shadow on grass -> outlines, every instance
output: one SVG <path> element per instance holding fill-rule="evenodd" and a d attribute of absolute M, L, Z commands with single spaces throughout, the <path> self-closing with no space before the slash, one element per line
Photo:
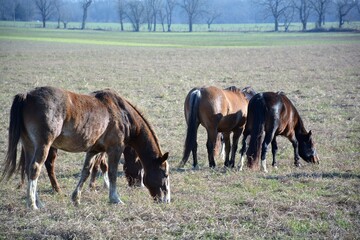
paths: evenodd
<path fill-rule="evenodd" d="M 340 173 L 342 172 L 314 173 L 309 173 L 303 172 L 301 173 L 295 173 L 284 175 L 266 176 L 263 178 L 267 179 L 271 179 L 280 180 L 288 178 L 298 178 L 296 179 L 303 178 L 311 178 L 318 179 L 322 178 L 333 179 L 337 178 L 342 179 L 356 179 L 356 178 L 360 179 L 360 174 L 355 174 L 350 172 L 346 172 Z"/>

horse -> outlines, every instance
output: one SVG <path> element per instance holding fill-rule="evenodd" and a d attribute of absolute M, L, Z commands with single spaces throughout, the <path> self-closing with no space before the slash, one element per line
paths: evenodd
<path fill-rule="evenodd" d="M 212 168 L 216 166 L 214 159 L 214 149 L 218 137 L 218 133 L 222 133 L 225 144 L 225 160 L 224 165 L 227 167 L 234 167 L 235 161 L 235 156 L 240 135 L 241 135 L 246 122 L 248 102 L 255 93 L 251 87 L 247 87 L 241 90 L 233 86 L 225 89 L 221 89 L 213 86 L 208 87 L 194 88 L 187 94 L 184 105 L 184 109 L 187 126 L 187 130 L 184 148 L 183 157 L 179 164 L 179 168 L 184 167 L 189 157 L 191 150 L 193 155 L 193 168 L 197 168 L 197 130 L 200 124 L 205 127 L 207 134 L 207 141 L 206 145 L 207 149 L 209 165 Z M 230 134 L 233 133 L 233 137 L 232 148 L 230 144 Z M 229 157 L 230 151 L 231 147 L 231 158 Z"/>
<path fill-rule="evenodd" d="M 86 152 L 85 159 L 80 179 L 71 197 L 72 201 L 76 205 L 80 204 L 81 193 L 84 183 L 90 174 L 93 157 L 100 152 L 106 152 L 108 158 L 109 172 L 109 202 L 114 203 L 122 203 L 116 190 L 117 166 L 126 145 L 132 146 L 138 154 L 144 171 L 144 184 L 148 189 L 152 198 L 159 202 L 170 202 L 170 185 L 168 157 L 168 152 L 162 153 L 157 137 L 151 125 L 134 105 L 113 91 L 108 89 L 96 91 L 88 95 L 80 94 L 54 87 L 40 87 L 24 94 L 17 94 L 13 100 L 10 112 L 9 137 L 7 153 L 1 180 L 11 178 L 16 168 L 17 145 L 21 141 L 24 152 L 25 162 L 29 162 L 29 166 L 26 171 L 28 180 L 27 193 L 27 206 L 32 209 L 37 209 L 43 207 L 37 192 L 37 184 L 41 169 L 51 148 L 63 150 L 69 152 Z"/>
<path fill-rule="evenodd" d="M 252 169 L 257 168 L 259 163 L 260 147 L 261 146 L 261 170 L 267 173 L 266 162 L 266 153 L 271 142 L 273 159 L 272 166 L 277 167 L 276 157 L 275 156 L 278 149 L 277 145 L 276 136 L 280 135 L 286 137 L 292 144 L 294 151 L 295 166 L 300 167 L 299 161 L 300 157 L 306 161 L 319 164 L 319 158 L 315 148 L 311 130 L 307 133 L 303 122 L 297 110 L 289 98 L 282 92 L 263 92 L 255 95 L 250 101 L 248 107 L 248 117 L 243 136 L 242 147 L 240 151 L 241 159 L 239 169 L 243 170 L 245 150 L 248 161 L 248 166 Z M 250 135 L 249 149 L 246 152 L 246 138 Z M 265 136 L 263 142 L 261 143 L 262 135 L 265 130 Z"/>
<path fill-rule="evenodd" d="M 140 161 L 136 152 L 132 148 L 127 146 L 124 150 L 123 154 L 124 156 L 123 168 L 129 187 L 138 186 L 143 186 L 143 170 Z M 104 181 L 104 187 L 109 188 L 108 170 L 108 166 L 105 153 L 100 153 L 95 156 L 92 168 L 90 182 L 89 186 L 91 190 L 95 190 L 95 182 L 99 169 L 101 169 L 103 175 Z M 59 193 L 62 191 L 58 183 L 55 172 L 55 161 L 57 158 L 57 149 L 53 148 L 50 148 L 45 164 L 48 176 L 54 192 Z M 18 188 L 22 188 L 25 182 L 25 173 L 28 166 L 25 162 L 24 152 L 22 149 L 19 165 L 19 169 L 21 173 L 21 180 Z"/>

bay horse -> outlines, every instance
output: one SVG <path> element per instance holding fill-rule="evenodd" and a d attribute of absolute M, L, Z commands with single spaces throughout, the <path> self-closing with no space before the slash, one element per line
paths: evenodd
<path fill-rule="evenodd" d="M 271 142 L 273 159 L 272 166 L 277 167 L 276 157 L 275 156 L 278 148 L 276 138 L 279 135 L 286 137 L 292 144 L 294 151 L 295 166 L 300 166 L 299 159 L 303 158 L 306 162 L 319 163 L 319 159 L 314 144 L 311 131 L 307 132 L 304 126 L 304 124 L 297 110 L 289 98 L 282 92 L 263 92 L 255 95 L 250 101 L 248 107 L 248 117 L 243 136 L 242 147 L 240 151 L 241 159 L 239 168 L 242 170 L 244 162 L 244 155 L 246 151 L 248 162 L 248 166 L 252 169 L 258 166 L 259 162 L 260 148 L 261 146 L 261 170 L 267 173 L 266 162 L 266 153 Z M 246 150 L 246 138 L 250 135 L 249 147 L 247 151 Z M 261 145 L 262 135 L 265 130 L 265 137 Z"/>
<path fill-rule="evenodd" d="M 123 168 L 129 187 L 138 186 L 143 186 L 143 169 L 137 154 L 131 147 L 127 146 L 124 150 L 123 155 L 124 155 Z M 93 190 L 95 189 L 95 182 L 99 169 L 101 169 L 103 175 L 104 181 L 104 187 L 109 188 L 108 170 L 108 166 L 105 153 L 100 153 L 95 156 L 92 167 L 89 187 Z M 53 148 L 50 148 L 45 164 L 48 176 L 54 192 L 59 193 L 61 192 L 61 190 L 55 174 L 55 161 L 57 158 L 57 149 Z M 25 161 L 24 151 L 22 149 L 19 165 L 19 169 L 21 173 L 21 181 L 18 188 L 22 188 L 25 182 L 26 169 L 28 169 L 28 165 Z"/>
<path fill-rule="evenodd" d="M 235 161 L 235 156 L 240 135 L 241 135 L 246 122 L 248 102 L 255 93 L 251 87 L 247 87 L 241 90 L 233 86 L 225 89 L 221 89 L 213 86 L 207 87 L 193 88 L 186 97 L 184 105 L 184 109 L 187 128 L 183 157 L 179 165 L 180 168 L 185 165 L 189 157 L 191 150 L 193 154 L 193 167 L 197 169 L 197 130 L 200 124 L 205 127 L 207 134 L 207 144 L 206 142 L 208 156 L 209 166 L 214 168 L 216 165 L 214 159 L 214 149 L 218 137 L 218 133 L 222 133 L 225 145 L 225 160 L 224 165 L 228 167 L 234 167 Z M 230 134 L 233 133 L 232 148 L 230 144 Z M 231 149 L 231 159 L 230 156 L 230 147 Z"/>
<path fill-rule="evenodd" d="M 87 95 L 79 94 L 69 91 L 52 87 L 39 87 L 25 94 L 17 94 L 14 98 L 10 112 L 9 141 L 2 179 L 11 177 L 16 168 L 17 144 L 21 141 L 24 152 L 25 162 L 29 162 L 29 166 L 26 172 L 28 180 L 27 193 L 27 206 L 33 209 L 37 209 L 43 206 L 37 192 L 37 182 L 42 166 L 47 159 L 50 148 L 60 149 L 69 152 L 86 152 L 85 160 L 80 179 L 71 197 L 75 205 L 79 204 L 83 185 L 90 173 L 93 157 L 100 152 L 106 152 L 108 158 L 109 172 L 109 199 L 111 203 L 122 203 L 118 195 L 116 187 L 117 170 L 120 157 L 127 145 L 131 146 L 137 152 L 144 170 L 144 183 L 154 200 L 159 201 L 170 202 L 170 192 L 169 165 L 167 161 L 168 153 L 162 154 L 156 134 L 147 120 L 131 103 L 111 90 L 100 90 Z"/>

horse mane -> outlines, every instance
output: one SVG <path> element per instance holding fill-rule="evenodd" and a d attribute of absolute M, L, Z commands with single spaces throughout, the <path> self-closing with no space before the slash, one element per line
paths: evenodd
<path fill-rule="evenodd" d="M 124 101 L 130 105 L 141 118 L 145 123 L 148 128 L 153 136 L 156 144 L 158 148 L 160 151 L 161 152 L 162 152 L 161 149 L 158 138 L 153 128 L 153 127 L 144 116 L 144 114 L 140 110 L 127 100 L 125 99 L 123 99 Z"/>
<path fill-rule="evenodd" d="M 101 100 L 103 99 L 105 95 L 109 95 L 116 100 L 117 106 L 118 104 L 120 108 L 120 102 L 125 102 L 138 114 L 150 131 L 150 132 L 154 138 L 157 148 L 162 152 L 161 149 L 159 142 L 159 141 L 152 126 L 144 116 L 144 114 L 136 107 L 126 99 L 122 97 L 114 91 L 110 89 L 107 88 L 107 89 L 96 91 L 92 93 L 95 97 Z"/>
<path fill-rule="evenodd" d="M 227 90 L 233 92 L 240 92 L 241 90 L 235 86 L 231 86 L 226 88 L 223 90 Z"/>

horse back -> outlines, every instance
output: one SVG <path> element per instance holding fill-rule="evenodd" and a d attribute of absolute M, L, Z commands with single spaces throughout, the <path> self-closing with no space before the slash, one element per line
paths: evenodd
<path fill-rule="evenodd" d="M 99 101 L 94 96 L 78 94 L 65 90 L 52 87 L 42 87 L 35 89 L 27 94 L 26 104 L 24 108 L 24 123 L 27 130 L 27 136 L 33 143 L 40 144 L 50 144 L 57 148 L 71 152 L 78 152 L 85 151 L 96 142 L 106 129 L 109 122 L 109 115 L 106 107 Z"/>
<path fill-rule="evenodd" d="M 268 111 L 266 118 L 266 122 L 265 129 L 272 128 L 275 121 L 275 126 L 277 126 L 276 135 L 282 135 L 288 137 L 293 136 L 295 127 L 298 121 L 299 117 L 298 113 L 296 109 L 288 97 L 284 93 L 280 92 L 275 93 L 273 92 L 267 92 L 262 94 L 263 96 L 267 111 Z"/>

